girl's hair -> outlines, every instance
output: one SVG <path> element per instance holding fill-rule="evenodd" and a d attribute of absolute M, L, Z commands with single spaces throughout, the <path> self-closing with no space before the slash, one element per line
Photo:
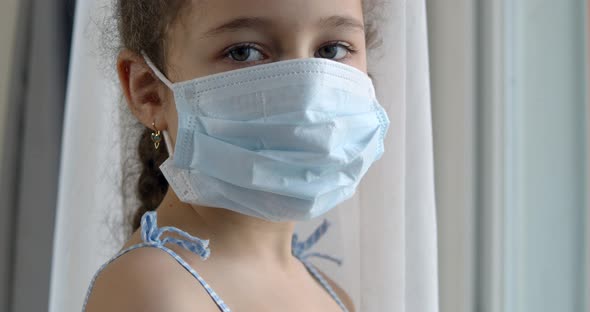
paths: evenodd
<path fill-rule="evenodd" d="M 171 25 L 181 17 L 182 12 L 189 11 L 190 0 L 115 0 L 115 14 L 120 41 L 120 48 L 124 48 L 139 54 L 144 51 L 157 67 L 165 73 L 167 31 Z M 139 209 L 132 213 L 130 223 L 132 232 L 139 228 L 141 217 L 145 212 L 155 210 L 161 202 L 168 188 L 168 184 L 158 167 L 168 158 L 168 152 L 163 143 L 156 151 L 151 140 L 151 129 L 143 127 L 138 141 L 137 150 L 140 167 L 140 171 L 136 187 L 135 194 L 139 203 Z M 365 20 L 367 50 L 377 47 L 380 42 L 377 35 L 377 0 L 362 0 Z M 124 196 L 128 195 L 125 190 L 126 180 L 132 176 L 128 172 L 124 172 L 123 177 Z M 133 167 L 125 164 L 122 170 L 128 170 Z"/>

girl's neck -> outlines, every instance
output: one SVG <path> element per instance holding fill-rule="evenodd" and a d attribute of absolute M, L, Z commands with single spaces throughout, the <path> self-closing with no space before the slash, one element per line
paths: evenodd
<path fill-rule="evenodd" d="M 266 264 L 280 265 L 286 268 L 292 266 L 295 262 L 291 252 L 291 242 L 295 224 L 291 222 L 272 222 L 231 211 L 226 209 L 205 207 L 187 204 L 180 201 L 170 187 L 157 211 L 158 215 L 158 226 L 169 225 L 177 227 L 196 237 L 210 240 L 211 256 L 219 259 L 224 258 L 231 260 L 240 259 L 240 261 L 256 263 L 257 265 Z"/>

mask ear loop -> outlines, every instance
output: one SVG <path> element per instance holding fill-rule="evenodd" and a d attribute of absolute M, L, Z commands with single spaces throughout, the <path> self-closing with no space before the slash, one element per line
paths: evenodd
<path fill-rule="evenodd" d="M 166 85 L 172 90 L 173 88 L 173 84 L 153 63 L 144 51 L 141 52 L 141 53 L 146 63 L 158 78 L 161 81 Z"/>
<path fill-rule="evenodd" d="M 167 130 L 163 130 L 162 132 L 164 137 L 164 141 L 166 145 L 169 155 L 170 159 L 171 158 L 173 157 L 174 149 L 170 136 Z"/>
<path fill-rule="evenodd" d="M 140 51 L 146 63 L 153 72 L 158 78 L 161 81 L 166 85 L 172 90 L 173 88 L 173 83 L 169 80 L 166 77 L 160 70 L 158 70 L 151 60 L 144 51 Z M 169 135 L 168 131 L 164 130 L 162 131 L 164 138 L 164 139 L 169 155 L 170 159 L 172 157 L 174 152 L 172 142 Z"/>

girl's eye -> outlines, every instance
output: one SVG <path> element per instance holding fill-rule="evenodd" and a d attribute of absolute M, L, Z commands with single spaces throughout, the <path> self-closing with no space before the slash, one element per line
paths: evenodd
<path fill-rule="evenodd" d="M 331 43 L 333 44 L 326 45 L 322 47 L 317 51 L 316 56 L 317 57 L 335 60 L 340 60 L 345 58 L 351 53 L 355 52 L 351 47 L 342 43 Z"/>
<path fill-rule="evenodd" d="M 247 45 L 242 45 L 236 46 L 228 50 L 225 55 L 235 62 L 254 62 L 259 61 L 264 59 L 264 55 L 253 45 L 245 44 Z"/>

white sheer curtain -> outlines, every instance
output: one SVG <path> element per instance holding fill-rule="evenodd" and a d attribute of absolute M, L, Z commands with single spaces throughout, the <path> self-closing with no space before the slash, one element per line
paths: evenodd
<path fill-rule="evenodd" d="M 340 267 L 318 260 L 317 264 L 344 287 L 353 298 L 358 311 L 389 311 L 438 312 L 437 253 L 429 79 L 425 5 L 423 0 L 389 0 L 386 7 L 386 22 L 380 30 L 384 40 L 379 58 L 371 58 L 369 62 L 381 102 L 388 112 L 391 122 L 384 156 L 368 173 L 355 197 L 328 214 L 333 226 L 324 239 L 317 245 L 316 250 L 342 257 L 345 263 Z M 109 226 L 122 210 L 117 184 L 120 159 L 117 126 L 117 109 L 118 93 L 99 66 L 96 29 L 90 21 L 104 0 L 78 2 L 67 105 L 52 278 L 51 311 L 79 311 L 89 282 L 98 267 L 120 247 L 109 242 L 113 229 Z M 298 229 L 303 235 L 321 221 L 315 220 L 300 225 Z"/>

